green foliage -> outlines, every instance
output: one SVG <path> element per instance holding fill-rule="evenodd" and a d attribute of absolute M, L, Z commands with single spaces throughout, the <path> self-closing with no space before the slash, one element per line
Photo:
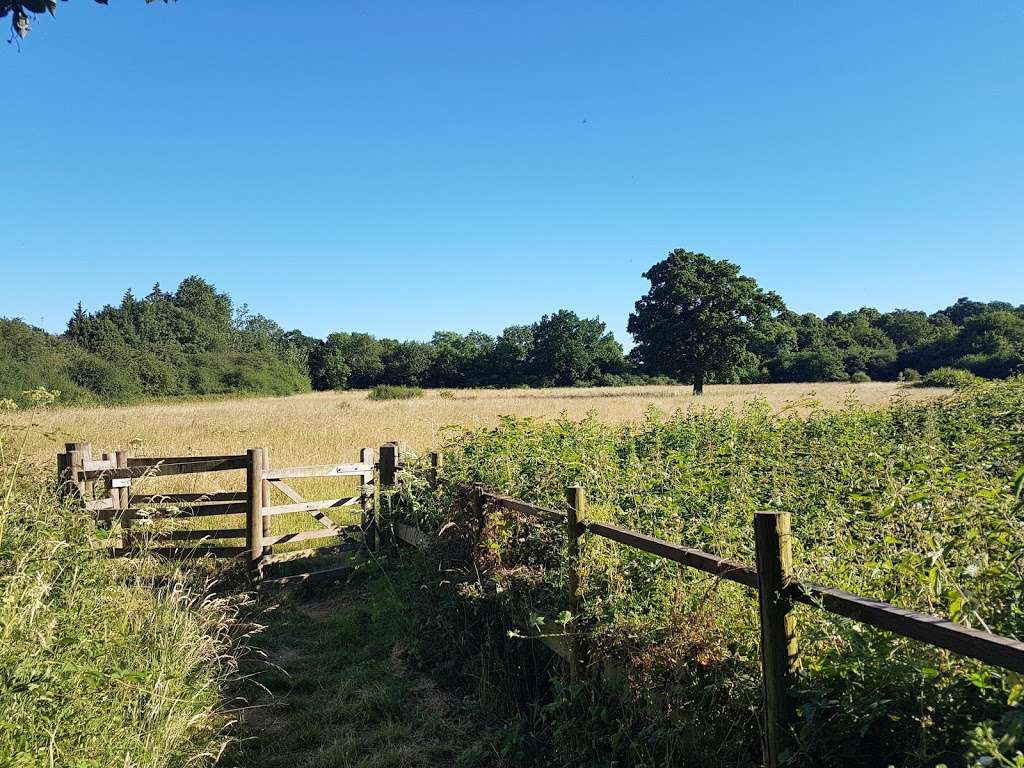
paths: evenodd
<path fill-rule="evenodd" d="M 79 305 L 73 313 L 64 336 L 55 338 L 18 320 L 0 320 L 0 373 L 0 397 L 18 398 L 20 392 L 39 386 L 62 391 L 62 402 L 124 402 L 162 396 L 209 394 L 287 394 L 310 390 L 308 340 L 296 333 L 287 334 L 275 323 L 242 307 L 235 311 L 230 298 L 199 277 L 185 278 L 173 294 L 163 292 L 158 285 L 143 300 L 126 291 L 118 307 L 109 305 L 95 313 L 88 313 Z"/>
<path fill-rule="evenodd" d="M 421 388 L 390 385 L 377 385 L 370 391 L 369 398 L 373 400 L 397 400 L 412 399 L 422 397 L 424 393 Z"/>
<path fill-rule="evenodd" d="M 865 383 L 871 381 L 871 377 L 864 371 L 855 371 L 850 377 L 850 382 L 855 383 Z"/>
<path fill-rule="evenodd" d="M 979 381 L 979 377 L 966 370 L 948 367 L 942 367 L 934 370 L 925 375 L 920 382 L 920 386 L 933 387 L 962 388 L 971 386 Z"/>
<path fill-rule="evenodd" d="M 210 765 L 227 738 L 225 730 L 230 721 L 220 690 L 235 668 L 231 632 L 238 605 L 213 596 L 174 573 L 159 572 L 149 559 L 114 560 L 93 546 L 103 535 L 80 508 L 61 505 L 52 488 L 52 467 L 19 464 L 20 436 L 0 427 L 0 584 L 0 765 L 24 768 L 59 766 L 148 766 L 155 768 Z"/>
<path fill-rule="evenodd" d="M 558 616 L 565 609 L 564 531 L 557 525 L 488 509 L 481 520 L 468 511 L 464 488 L 473 481 L 544 506 L 564 509 L 564 487 L 581 483 L 588 493 L 588 516 L 744 562 L 752 562 L 752 515 L 758 509 L 792 511 L 798 576 L 1019 639 L 1024 636 L 1024 452 L 1024 378 L 972 387 L 942 400 L 923 403 L 898 402 L 883 410 L 776 414 L 756 400 L 739 412 L 689 411 L 666 416 L 654 412 L 640 425 L 612 426 L 590 419 L 579 422 L 506 419 L 495 429 L 457 429 L 445 448 L 441 482 L 435 491 L 424 482 L 426 467 L 414 466 L 401 478 L 411 520 L 424 529 L 443 534 L 436 553 L 444 579 L 427 579 L 424 600 L 441 628 L 420 651 L 426 659 L 462 659 L 460 670 L 503 709 L 526 718 L 533 738 L 516 746 L 524 764 L 653 766 L 691 760 L 705 766 L 750 765 L 758 753 L 759 672 L 756 602 L 748 590 L 596 537 L 584 538 L 581 565 L 583 612 L 575 621 L 585 634 L 594 670 L 610 669 L 603 682 L 550 690 L 542 685 L 547 667 L 522 661 L 532 653 L 521 638 L 534 616 Z M 799 691 L 801 744 L 797 764 L 848 766 L 966 764 L 999 749 L 1011 757 L 1019 747 L 1020 677 L 807 607 L 797 610 L 804 668 Z M 517 681 L 517 675 L 539 675 L 531 682 Z"/>
<path fill-rule="evenodd" d="M 912 368 L 905 368 L 899 373 L 898 380 L 902 382 L 915 382 L 919 381 L 921 377 L 919 372 Z"/>
<path fill-rule="evenodd" d="M 651 282 L 649 292 L 636 302 L 634 313 L 630 315 L 628 327 L 636 342 L 632 355 L 648 370 L 692 382 L 695 394 L 701 394 L 706 378 L 718 381 L 730 381 L 743 362 L 749 347 L 755 340 L 759 329 L 770 321 L 774 313 L 785 309 L 781 298 L 775 293 L 762 291 L 753 278 L 739 275 L 739 267 L 727 261 L 715 261 L 703 254 L 676 249 L 664 260 L 651 267 L 643 276 Z"/>

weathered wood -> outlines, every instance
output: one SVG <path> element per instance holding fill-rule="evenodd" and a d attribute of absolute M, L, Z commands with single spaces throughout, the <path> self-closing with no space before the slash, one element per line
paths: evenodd
<path fill-rule="evenodd" d="M 78 479 L 88 481 L 108 477 L 120 479 L 125 478 L 135 478 L 226 471 L 246 468 L 246 456 L 234 456 L 224 458 L 183 461 L 174 463 L 162 463 L 151 465 L 131 464 L 127 467 L 108 470 L 78 471 Z"/>
<path fill-rule="evenodd" d="M 361 476 L 372 471 L 372 466 L 360 463 L 352 463 L 348 464 L 324 465 L 272 469 L 267 475 L 267 480 L 278 480 L 286 478 L 317 477 L 330 477 Z"/>
<path fill-rule="evenodd" d="M 268 448 L 264 446 L 263 451 L 263 470 L 264 478 L 261 487 L 261 504 L 262 508 L 270 507 L 271 502 L 271 485 L 266 476 L 270 469 L 270 461 Z M 262 520 L 262 536 L 265 538 L 270 536 L 272 532 L 272 522 L 270 516 L 263 515 L 261 510 Z M 265 545 L 262 555 L 265 556 L 270 554 L 270 548 Z"/>
<path fill-rule="evenodd" d="M 533 504 L 509 497 L 484 491 L 483 496 L 484 502 L 494 504 L 503 508 L 530 516 L 540 517 L 557 523 L 564 524 L 567 516 L 559 511 Z"/>
<path fill-rule="evenodd" d="M 305 502 L 304 497 L 283 481 L 275 480 L 269 480 L 270 485 L 275 488 L 276 488 L 289 499 L 296 503 L 301 503 Z"/>
<path fill-rule="evenodd" d="M 158 541 L 162 540 L 183 541 L 199 541 L 207 539 L 242 538 L 246 536 L 247 528 L 233 528 L 229 529 L 209 529 L 205 530 L 193 529 L 174 531 L 156 533 L 152 535 L 152 539 Z"/>
<path fill-rule="evenodd" d="M 85 501 L 84 506 L 87 511 L 93 511 L 109 510 L 117 508 L 113 505 L 117 503 L 114 498 L 110 497 L 102 499 Z"/>
<path fill-rule="evenodd" d="M 76 443 L 76 449 L 80 451 L 82 459 L 78 470 L 84 474 L 84 469 L 87 463 L 91 463 L 92 459 L 92 445 L 87 441 L 82 443 Z M 94 494 L 94 482 L 91 478 L 81 477 L 85 481 L 83 484 L 83 496 L 86 498 L 92 498 Z"/>
<path fill-rule="evenodd" d="M 754 519 L 755 549 L 757 566 L 760 621 L 760 649 L 763 677 L 764 699 L 764 762 L 770 768 L 775 768 L 782 763 L 782 756 L 793 742 L 795 707 L 792 691 L 798 676 L 800 666 L 796 622 L 788 592 L 793 581 L 790 514 L 786 512 L 757 512 Z"/>
<path fill-rule="evenodd" d="M 152 467 L 161 464 L 176 464 L 196 462 L 215 462 L 241 458 L 245 456 L 241 454 L 223 454 L 219 455 L 197 456 L 142 457 L 129 457 L 127 466 L 132 467 Z"/>
<path fill-rule="evenodd" d="M 249 551 L 247 547 L 206 547 L 197 545 L 190 547 L 158 547 L 139 550 L 140 549 L 128 548 L 116 549 L 111 552 L 116 556 L 131 556 L 141 553 L 172 559 L 190 559 L 206 557 L 228 558 L 245 557 Z"/>
<path fill-rule="evenodd" d="M 378 497 L 377 536 L 381 547 L 390 550 L 394 547 L 392 528 L 395 518 L 395 500 L 393 491 L 396 481 L 396 475 L 399 464 L 399 450 L 397 442 L 391 442 L 380 446 L 379 450 L 378 473 L 380 484 L 380 493 Z"/>
<path fill-rule="evenodd" d="M 104 453 L 102 460 L 83 460 L 82 471 L 91 472 L 101 472 L 114 469 L 116 465 L 110 453 Z"/>
<path fill-rule="evenodd" d="M 360 494 L 361 526 L 363 541 L 367 549 L 372 552 L 376 547 L 376 524 L 374 504 L 374 500 L 367 491 L 369 484 L 365 475 L 360 480 Z M 366 447 L 360 450 L 360 462 L 366 465 L 372 466 L 374 462 L 373 448 Z M 373 479 L 371 474 L 369 480 Z"/>
<path fill-rule="evenodd" d="M 359 496 L 331 499 L 307 501 L 299 503 L 267 507 L 263 508 L 263 516 L 267 517 L 304 512 L 312 512 L 318 510 L 356 505 L 361 500 Z"/>
<path fill-rule="evenodd" d="M 580 640 L 581 624 L 580 620 L 581 606 L 579 588 L 579 544 L 583 529 L 579 522 L 586 515 L 586 498 L 584 489 L 580 486 L 571 486 L 565 489 L 568 508 L 566 519 L 568 576 L 567 581 L 567 604 L 570 618 L 565 630 L 570 634 L 570 679 L 574 682 L 579 679 L 582 653 L 582 644 Z"/>
<path fill-rule="evenodd" d="M 262 494 L 263 472 L 263 452 L 261 447 L 247 450 L 246 483 L 246 490 L 248 501 L 246 516 L 247 527 L 248 566 L 258 580 L 260 574 L 260 563 L 263 550 L 262 533 L 262 517 L 263 499 Z"/>
<path fill-rule="evenodd" d="M 136 517 L 145 517 L 155 519 L 179 519 L 205 517 L 234 514 L 245 514 L 248 510 L 248 502 L 230 502 L 230 503 L 188 507 L 172 510 L 149 507 L 132 507 L 113 511 L 113 515 L 102 511 L 100 519 L 115 519 L 118 513 L 131 513 Z"/>
<path fill-rule="evenodd" d="M 236 492 L 183 493 L 165 494 L 135 494 L 132 499 L 133 503 L 137 506 L 145 505 L 162 506 L 181 506 L 194 507 L 216 503 L 233 502 L 247 503 L 247 494 L 243 491 Z"/>
<path fill-rule="evenodd" d="M 112 487 L 116 488 L 118 493 L 118 508 L 124 509 L 129 507 L 131 502 L 130 479 L 122 479 L 127 481 L 127 485 L 122 482 L 118 482 L 118 478 L 111 478 Z M 115 451 L 115 464 L 117 468 L 127 468 L 129 459 L 127 451 L 121 450 Z"/>
<path fill-rule="evenodd" d="M 83 455 L 81 451 L 73 447 L 66 452 L 67 460 L 67 468 L 69 480 L 68 487 L 68 497 L 78 500 L 85 500 L 85 484 L 81 477 L 81 467 L 84 461 Z M 72 443 L 68 445 L 74 446 L 79 444 Z"/>
<path fill-rule="evenodd" d="M 71 485 L 72 481 L 70 468 L 68 460 L 68 452 L 56 453 L 57 483 L 56 491 L 59 499 L 67 499 L 71 492 Z"/>
<path fill-rule="evenodd" d="M 430 465 L 430 469 L 429 480 L 431 488 L 436 489 L 438 486 L 439 474 L 443 464 L 442 454 L 433 450 L 429 455 Z"/>
<path fill-rule="evenodd" d="M 429 545 L 430 537 L 416 527 L 399 522 L 395 522 L 394 527 L 395 535 L 399 541 L 415 548 L 419 549 L 423 549 Z"/>
<path fill-rule="evenodd" d="M 307 531 L 285 534 L 281 534 L 269 537 L 264 540 L 264 545 L 269 546 L 328 538 L 345 537 L 350 536 L 345 528 L 337 527 L 329 529 Z"/>
<path fill-rule="evenodd" d="M 283 586 L 297 584 L 312 584 L 329 582 L 337 580 L 348 575 L 354 571 L 356 567 L 349 565 L 345 565 L 296 575 L 276 577 L 265 579 L 260 586 Z"/>
<path fill-rule="evenodd" d="M 736 582 L 753 589 L 757 589 L 757 573 L 755 569 L 740 563 L 659 539 L 608 523 L 588 521 L 581 524 L 584 528 L 594 534 L 711 574 L 727 580 Z"/>
<path fill-rule="evenodd" d="M 801 583 L 792 585 L 787 595 L 795 601 L 819 607 L 831 613 L 839 615 L 1005 669 L 1024 674 L 1024 642 L 967 627 L 943 618 L 902 609 L 885 602 L 862 597 L 837 589 L 809 583 Z"/>

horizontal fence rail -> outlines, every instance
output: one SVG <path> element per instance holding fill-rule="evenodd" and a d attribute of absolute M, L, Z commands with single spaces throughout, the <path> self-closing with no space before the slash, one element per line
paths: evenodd
<path fill-rule="evenodd" d="M 267 449 L 250 449 L 246 453 L 202 456 L 129 457 L 125 451 L 107 453 L 95 460 L 89 443 L 69 443 L 57 458 L 60 494 L 75 498 L 102 526 L 120 525 L 120 535 L 98 541 L 96 546 L 120 557 L 142 553 L 169 558 L 217 557 L 243 559 L 258 583 L 275 582 L 274 578 L 264 579 L 264 565 L 301 559 L 313 550 L 328 548 L 331 552 L 362 551 L 373 547 L 373 534 L 377 528 L 374 490 L 376 465 L 372 448 L 361 449 L 358 462 L 294 467 L 271 468 Z M 141 479 L 243 469 L 245 473 L 245 490 L 221 490 L 205 492 L 132 493 L 132 486 Z M 321 500 L 304 498 L 282 478 L 342 478 L 355 477 L 359 486 L 356 495 Z M 184 527 L 172 530 L 151 529 L 143 524 L 153 521 L 172 521 L 232 515 L 243 524 L 204 528 Z M 282 516 L 307 514 L 320 527 L 316 529 L 274 534 L 271 523 Z M 329 517 L 333 509 L 358 508 L 362 514 L 359 525 L 340 525 Z M 347 567 L 321 570 L 313 577 L 288 576 L 284 583 L 321 580 L 352 569 Z M 291 504 L 272 504 L 271 490 L 277 489 Z M 224 546 L 232 540 L 244 540 L 244 546 Z M 288 553 L 275 554 L 275 548 L 287 544 Z"/>
<path fill-rule="evenodd" d="M 566 488 L 569 513 L 485 490 L 478 485 L 471 496 L 481 512 L 486 505 L 565 525 L 569 544 L 568 614 L 573 625 L 580 610 L 576 565 L 582 534 L 589 533 L 741 585 L 756 592 L 761 609 L 761 647 L 765 692 L 765 759 L 767 765 L 776 767 L 792 742 L 794 709 L 790 693 L 800 666 L 793 604 L 804 604 L 1006 670 L 1024 674 L 1024 641 L 970 628 L 941 617 L 899 608 L 886 602 L 860 596 L 838 589 L 798 580 L 793 576 L 788 512 L 765 512 L 755 515 L 755 541 L 759 564 L 763 560 L 767 571 L 761 574 L 757 568 L 609 523 L 585 519 L 586 499 L 580 487 Z M 567 658 L 573 677 L 585 651 L 579 646 L 579 633 L 568 624 L 548 645 Z M 431 537 L 413 526 L 401 523 L 393 527 L 398 538 L 412 547 L 425 548 Z M 439 462 L 434 453 L 430 483 L 436 487 Z"/>

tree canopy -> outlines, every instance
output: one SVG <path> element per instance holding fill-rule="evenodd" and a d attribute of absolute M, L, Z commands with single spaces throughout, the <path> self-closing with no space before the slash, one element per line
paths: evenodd
<path fill-rule="evenodd" d="M 529 324 L 510 325 L 495 337 L 482 332 L 437 331 L 428 341 L 379 338 L 362 331 L 337 331 L 322 339 L 282 328 L 271 319 L 232 303 L 231 297 L 197 275 L 185 278 L 173 292 L 156 285 L 141 299 L 128 289 L 118 302 L 91 313 L 80 305 L 72 311 L 64 334 L 54 336 L 16 319 L 0 319 L 0 397 L 28 404 L 36 387 L 61 391 L 61 402 L 122 402 L 156 397 L 238 393 L 265 394 L 371 387 L 380 383 L 424 387 L 537 387 L 691 382 L 699 393 L 702 382 L 798 382 L 912 378 L 941 367 L 957 367 L 988 378 L 1024 373 L 1024 306 L 962 299 L 932 314 L 903 308 L 884 313 L 869 307 L 822 316 L 785 310 L 779 296 L 762 290 L 735 265 L 679 249 L 646 272 L 652 288 L 638 302 L 628 324 L 637 344 L 629 356 L 599 318 L 587 318 L 563 308 Z"/>
<path fill-rule="evenodd" d="M 754 279 L 740 275 L 738 266 L 727 261 L 716 261 L 703 254 L 677 249 L 643 274 L 651 283 L 648 293 L 638 300 L 628 322 L 628 329 L 637 342 L 632 355 L 644 367 L 692 383 L 694 394 L 701 394 L 708 376 L 717 381 L 730 380 L 748 360 L 750 346 L 774 314 L 785 308 L 777 293 L 761 291 Z"/>

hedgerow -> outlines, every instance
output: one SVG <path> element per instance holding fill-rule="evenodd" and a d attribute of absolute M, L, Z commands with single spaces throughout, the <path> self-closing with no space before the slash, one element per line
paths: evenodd
<path fill-rule="evenodd" d="M 747 765 L 758 760 L 760 690 L 755 599 L 744 589 L 605 540 L 585 536 L 582 559 L 583 617 L 592 673 L 583 684 L 542 685 L 551 668 L 520 636 L 538 616 L 556 617 L 565 610 L 564 532 L 558 526 L 488 509 L 478 520 L 467 503 L 465 487 L 474 482 L 535 503 L 564 509 L 564 487 L 580 483 L 589 495 L 589 516 L 752 564 L 752 515 L 758 509 L 792 511 L 798 576 L 1019 639 L 1024 636 L 1024 517 L 1019 498 L 1024 457 L 1024 379 L 1001 384 L 985 384 L 930 403 L 899 402 L 878 412 L 852 405 L 836 413 L 815 409 L 811 402 L 778 415 L 758 400 L 735 412 L 649 413 L 644 423 L 615 427 L 595 420 L 546 422 L 509 418 L 493 429 L 456 429 L 445 447 L 440 487 L 430 489 L 421 463 L 413 459 L 401 485 L 412 522 L 441 536 L 423 583 L 431 587 L 422 609 L 434 624 L 421 649 L 425 664 L 444 660 L 450 676 L 471 679 L 488 700 L 528 725 L 510 732 L 509 754 L 552 765 L 663 765 L 674 759 L 697 765 Z M 800 749 L 790 756 L 796 765 L 958 765 L 1020 759 L 1023 716 L 1021 677 L 807 607 L 798 609 L 803 666 L 799 690 Z"/>

